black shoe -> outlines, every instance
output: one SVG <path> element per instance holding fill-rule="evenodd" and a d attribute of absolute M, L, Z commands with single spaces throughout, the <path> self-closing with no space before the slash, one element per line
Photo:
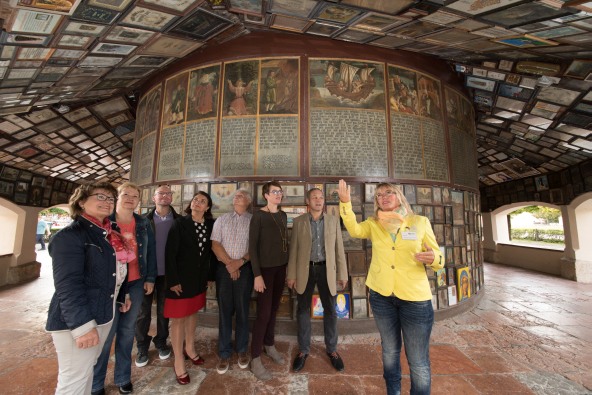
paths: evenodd
<path fill-rule="evenodd" d="M 97 391 L 93 391 L 92 390 L 91 395 L 105 395 L 105 392 L 104 387 L 103 389 Z"/>
<path fill-rule="evenodd" d="M 128 394 L 133 392 L 133 386 L 131 382 L 129 383 L 119 387 L 119 393 L 122 394 Z"/>
<path fill-rule="evenodd" d="M 306 360 L 308 356 L 308 354 L 303 354 L 305 353 L 300 352 L 295 359 L 293 363 L 293 372 L 297 372 L 303 369 Z"/>
<path fill-rule="evenodd" d="M 330 359 L 332 366 L 338 371 L 343 371 L 344 369 L 344 364 L 342 359 L 338 353 L 336 352 L 331 353 L 327 352 L 327 354 Z"/>

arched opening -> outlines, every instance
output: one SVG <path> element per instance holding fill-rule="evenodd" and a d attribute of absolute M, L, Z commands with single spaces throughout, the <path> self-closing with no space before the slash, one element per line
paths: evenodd
<path fill-rule="evenodd" d="M 508 216 L 508 223 L 510 235 L 510 244 L 561 250 L 565 249 L 564 236 L 564 231 L 561 210 L 553 207 L 547 207 L 540 205 L 525 206 L 512 211 Z"/>
<path fill-rule="evenodd" d="M 553 249 L 537 246 L 529 246 L 517 245 L 511 241 L 510 232 L 510 228 L 508 225 L 508 215 L 519 208 L 527 206 L 540 206 L 560 209 L 560 207 L 546 203 L 534 201 L 528 201 L 505 205 L 489 213 L 483 213 L 484 225 L 484 256 L 486 261 L 520 267 L 531 270 L 557 275 L 562 275 L 562 260 L 564 256 L 564 248 Z M 564 219 L 564 232 L 566 239 L 570 236 L 565 229 L 565 215 L 563 215 Z M 565 244 L 570 244 L 567 240 Z"/>
<path fill-rule="evenodd" d="M 7 200 L 0 198 L 0 221 L 9 232 L 6 232 L 0 239 L 0 256 L 2 256 L 14 253 L 17 227 L 18 223 L 18 216 L 24 213 L 19 207 Z"/>
<path fill-rule="evenodd" d="M 562 276 L 568 278 L 581 282 L 592 283 L 592 244 L 589 240 L 589 233 L 592 226 L 592 193 L 586 193 L 575 198 L 564 210 L 567 218 L 566 225 L 566 252 L 563 265 Z M 570 239 L 567 238 L 569 234 Z"/>

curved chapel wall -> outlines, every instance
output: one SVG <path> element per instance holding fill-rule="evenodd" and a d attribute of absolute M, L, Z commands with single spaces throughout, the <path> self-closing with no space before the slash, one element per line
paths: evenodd
<path fill-rule="evenodd" d="M 353 184 L 355 210 L 362 220 L 373 213 L 372 194 L 376 182 L 391 181 L 402 184 L 406 195 L 416 212 L 427 216 L 432 221 L 437 239 L 446 255 L 447 269 L 440 273 L 427 272 L 433 283 L 434 304 L 437 309 L 450 309 L 451 300 L 462 290 L 467 299 L 483 285 L 480 237 L 479 202 L 473 107 L 462 91 L 461 83 L 446 63 L 411 52 L 365 47 L 341 41 L 279 33 L 257 32 L 196 53 L 164 73 L 160 73 L 145 84 L 138 106 L 130 180 L 146 187 L 142 198 L 142 211 L 150 206 L 153 189 L 157 184 L 168 183 L 177 191 L 173 204 L 179 211 L 191 198 L 193 191 L 204 188 L 212 195 L 216 215 L 231 210 L 231 194 L 238 186 L 251 189 L 255 197 L 254 206 L 264 205 L 260 191 L 262 183 L 271 179 L 281 180 L 285 186 L 284 209 L 292 218 L 305 211 L 304 192 L 313 184 L 325 190 L 328 211 L 337 213 L 336 181 L 343 177 Z M 350 310 L 353 318 L 366 318 L 370 313 L 366 301 L 365 276 L 372 249 L 364 242 L 350 238 L 343 230 L 351 279 L 347 291 L 351 298 Z M 457 279 L 468 274 L 471 279 L 470 290 L 457 288 Z M 292 300 L 286 297 L 283 318 L 293 318 Z"/>

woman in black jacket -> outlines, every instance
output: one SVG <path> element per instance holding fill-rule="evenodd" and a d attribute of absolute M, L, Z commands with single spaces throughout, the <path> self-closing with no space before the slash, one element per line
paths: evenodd
<path fill-rule="evenodd" d="M 171 341 L 175 357 L 174 368 L 177 382 L 182 385 L 190 383 L 190 378 L 185 368 L 184 356 L 190 359 L 194 365 L 202 365 L 204 361 L 195 350 L 194 335 L 197 324 L 197 312 L 204 307 L 207 283 L 211 276 L 211 268 L 215 259 L 214 255 L 211 251 L 211 243 L 210 238 L 214 221 L 211 214 L 212 200 L 208 194 L 201 191 L 195 194 L 191 202 L 185 211 L 189 215 L 176 219 L 169 233 L 166 245 L 165 260 L 165 274 L 167 291 L 164 310 L 165 317 L 170 318 L 171 326 Z"/>
<path fill-rule="evenodd" d="M 114 207 L 117 194 L 116 189 L 107 182 L 79 186 L 69 200 L 71 215 L 74 221 L 56 234 L 49 246 L 49 250 L 52 260 L 55 290 L 49 309 L 46 330 L 51 333 L 58 357 L 59 372 L 56 394 L 91 394 L 93 369 L 113 322 L 115 308 L 125 313 L 131 306 L 126 284 L 127 262 L 134 258 L 121 235 L 111 229 L 111 223 L 108 218 Z"/>

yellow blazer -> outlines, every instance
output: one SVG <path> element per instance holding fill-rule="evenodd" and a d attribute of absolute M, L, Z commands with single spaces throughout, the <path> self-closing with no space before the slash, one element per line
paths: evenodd
<path fill-rule="evenodd" d="M 435 258 L 430 266 L 435 270 L 442 268 L 444 264 L 441 253 L 429 221 L 426 217 L 417 215 L 408 216 L 401 225 L 400 230 L 394 243 L 388 232 L 373 217 L 357 224 L 355 215 L 352 210 L 351 202 L 346 203 L 340 203 L 340 213 L 346 228 L 351 236 L 355 238 L 366 238 L 372 240 L 372 258 L 366 281 L 366 286 L 384 296 L 394 295 L 400 299 L 408 301 L 420 301 L 431 300 L 432 296 L 424 264 L 414 258 L 414 254 L 422 251 L 424 242 L 434 250 Z"/>
<path fill-rule="evenodd" d="M 312 235 L 310 223 L 310 214 L 306 213 L 294 219 L 291 235 L 287 273 L 287 279 L 296 279 L 296 291 L 302 295 L 307 287 L 310 263 L 310 257 L 312 246 Z M 326 214 L 324 214 L 324 236 L 326 260 L 326 270 L 327 280 L 330 291 L 333 296 L 337 294 L 336 285 L 336 280 L 348 280 L 348 275 L 347 266 L 343 244 L 340 223 L 338 217 Z"/>

